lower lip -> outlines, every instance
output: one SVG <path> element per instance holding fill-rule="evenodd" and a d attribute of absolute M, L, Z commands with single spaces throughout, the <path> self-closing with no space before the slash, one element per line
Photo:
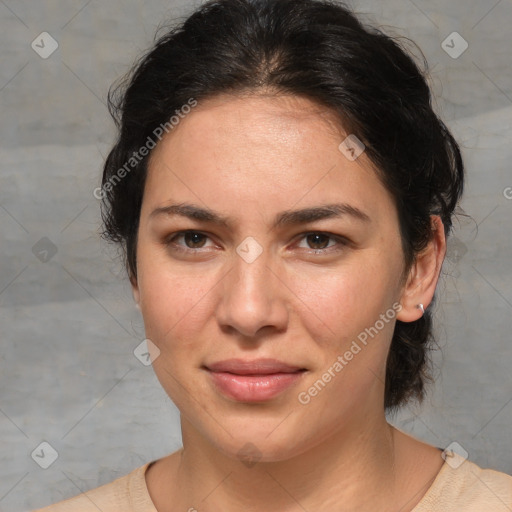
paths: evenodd
<path fill-rule="evenodd" d="M 264 375 L 240 375 L 223 372 L 216 372 L 208 371 L 212 379 L 217 388 L 228 397 L 238 401 L 249 402 L 259 402 L 269 400 L 273 398 L 299 381 L 302 377 L 303 371 L 291 373 L 280 373 Z"/>

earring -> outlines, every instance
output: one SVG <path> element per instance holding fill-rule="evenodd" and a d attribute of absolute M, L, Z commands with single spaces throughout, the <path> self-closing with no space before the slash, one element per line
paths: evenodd
<path fill-rule="evenodd" d="M 416 306 L 416 307 L 422 311 L 422 313 L 423 315 L 425 311 L 424 308 L 423 303 L 422 305 L 421 303 Z"/>

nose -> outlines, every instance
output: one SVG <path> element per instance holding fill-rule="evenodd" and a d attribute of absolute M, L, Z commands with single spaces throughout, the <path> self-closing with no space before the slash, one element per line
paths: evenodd
<path fill-rule="evenodd" d="M 218 322 L 222 328 L 233 330 L 247 338 L 256 338 L 271 330 L 282 331 L 286 329 L 289 314 L 287 306 L 286 295 L 288 291 L 279 277 L 279 271 L 272 266 L 271 256 L 266 250 L 255 260 L 249 263 L 235 253 L 233 260 L 233 266 L 222 281 L 221 294 L 216 312 Z"/>

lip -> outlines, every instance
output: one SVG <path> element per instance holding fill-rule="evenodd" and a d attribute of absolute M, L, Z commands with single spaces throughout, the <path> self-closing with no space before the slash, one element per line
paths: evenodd
<path fill-rule="evenodd" d="M 208 364 L 206 368 L 217 390 L 229 398 L 244 402 L 260 402 L 272 399 L 299 381 L 306 369 L 273 359 L 264 358 L 255 360 L 231 359 Z"/>
<path fill-rule="evenodd" d="M 216 362 L 206 365 L 206 368 L 214 372 L 223 372 L 241 375 L 264 375 L 280 373 L 292 373 L 305 369 L 298 366 L 290 365 L 278 360 L 269 358 L 262 358 L 253 360 L 232 359 Z"/>

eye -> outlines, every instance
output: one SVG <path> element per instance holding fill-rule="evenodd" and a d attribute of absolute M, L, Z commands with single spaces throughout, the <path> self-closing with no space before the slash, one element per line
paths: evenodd
<path fill-rule="evenodd" d="M 194 249 L 200 249 L 210 246 L 205 246 L 205 242 L 209 237 L 201 232 L 189 230 L 186 231 L 175 233 L 166 239 L 165 244 L 174 248 L 178 250 L 189 251 L 194 251 Z M 182 239 L 185 245 L 177 242 Z"/>
<path fill-rule="evenodd" d="M 306 249 L 306 252 L 317 254 L 325 254 L 340 251 L 350 242 L 342 237 L 325 232 L 310 232 L 301 235 L 300 242 L 297 246 L 302 249 Z M 206 244 L 210 237 L 202 232 L 192 230 L 188 230 L 174 233 L 165 239 L 165 245 L 173 250 L 191 253 L 198 253 L 202 249 L 206 250 L 215 246 Z M 302 245 L 306 242 L 306 246 Z"/>
<path fill-rule="evenodd" d="M 320 253 L 332 252 L 332 249 L 336 250 L 341 250 L 344 246 L 348 245 L 348 241 L 338 236 L 325 232 L 310 232 L 302 235 L 302 240 L 304 240 L 308 246 L 304 247 L 299 244 L 298 247 L 309 249 L 311 252 Z M 331 241 L 333 243 L 329 245 Z"/>

